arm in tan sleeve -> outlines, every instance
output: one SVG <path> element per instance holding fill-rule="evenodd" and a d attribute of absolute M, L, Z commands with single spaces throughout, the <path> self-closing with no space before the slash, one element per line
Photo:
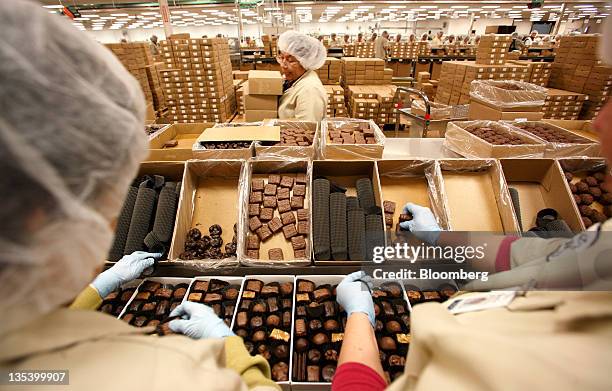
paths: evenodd
<path fill-rule="evenodd" d="M 225 337 L 226 365 L 227 367 L 236 371 L 240 376 L 250 390 L 255 389 L 280 390 L 280 388 L 271 378 L 271 371 L 268 363 L 261 355 L 252 356 L 248 353 L 241 338 L 237 336 Z"/>
<path fill-rule="evenodd" d="M 297 120 L 317 122 L 321 121 L 325 117 L 327 105 L 327 95 L 323 93 L 317 88 L 306 88 L 297 96 L 295 110 L 295 117 Z"/>
<path fill-rule="evenodd" d="M 103 300 L 97 291 L 92 285 L 88 285 L 75 299 L 69 307 L 69 308 L 73 309 L 88 310 L 97 310 Z"/>

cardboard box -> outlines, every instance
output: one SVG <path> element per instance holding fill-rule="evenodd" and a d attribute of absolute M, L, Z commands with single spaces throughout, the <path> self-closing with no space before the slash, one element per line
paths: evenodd
<path fill-rule="evenodd" d="M 276 141 L 280 140 L 280 129 L 277 127 L 263 127 L 255 125 L 235 126 L 228 126 L 225 124 L 218 124 L 213 127 L 206 129 L 198 138 L 194 145 L 193 154 L 196 159 L 248 159 L 254 156 L 254 150 L 253 141 Z M 226 149 L 207 149 L 205 145 L 208 143 L 230 143 L 233 142 L 250 142 L 250 148 Z"/>
<path fill-rule="evenodd" d="M 381 191 L 376 162 L 372 161 L 364 160 L 335 161 L 331 160 L 315 160 L 312 164 L 312 178 L 324 177 L 337 185 L 347 189 L 346 196 L 357 196 L 355 185 L 357 180 L 361 178 L 369 178 L 372 182 L 374 193 L 375 202 L 377 206 L 382 207 Z M 360 265 L 362 262 L 347 260 L 316 260 L 313 254 L 314 265 Z M 311 207 L 313 204 L 311 199 L 311 201 Z"/>
<path fill-rule="evenodd" d="M 142 284 L 148 281 L 152 281 L 157 282 L 164 284 L 170 284 L 174 285 L 181 284 L 185 284 L 190 285 L 192 278 L 172 277 L 150 277 L 143 280 L 139 280 L 140 282 L 136 288 L 133 294 L 129 300 L 124 306 L 122 311 L 118 317 L 119 320 L 126 314 L 130 305 L 135 299 L 136 295 L 139 293 L 139 289 Z"/>
<path fill-rule="evenodd" d="M 242 173 L 246 160 L 209 160 L 205 161 L 191 160 L 186 163 L 177 214 L 176 224 L 169 256 L 170 260 L 190 265 L 223 266 L 234 266 L 238 264 L 237 258 L 188 260 L 181 260 L 180 255 L 184 250 L 186 235 L 190 229 L 196 227 L 200 229 L 203 235 L 207 234 L 208 228 L 214 224 L 219 224 L 222 228 L 222 235 L 223 243 L 230 243 L 234 236 L 234 224 L 238 223 L 241 210 L 240 203 Z M 240 230 L 237 230 L 238 252 L 240 249 Z"/>
<path fill-rule="evenodd" d="M 452 151 L 469 158 L 505 158 L 509 157 L 524 158 L 534 158 L 543 157 L 545 148 L 544 142 L 532 136 L 519 132 L 515 128 L 502 124 L 489 121 L 461 121 L 457 122 L 449 122 L 445 133 L 444 146 Z M 512 135 L 521 139 L 526 144 L 518 145 L 495 145 L 465 130 L 465 127 L 471 125 L 480 125 L 490 127 L 507 135 Z"/>
<path fill-rule="evenodd" d="M 527 111 L 523 112 L 517 111 L 501 111 L 491 107 L 472 100 L 469 105 L 468 116 L 468 120 L 491 120 L 495 121 L 504 120 L 515 120 L 522 119 L 532 121 L 537 121 L 543 119 L 543 113 L 535 111 Z"/>
<path fill-rule="evenodd" d="M 250 70 L 248 76 L 249 93 L 254 95 L 258 94 L 263 95 L 283 95 L 283 80 L 279 71 Z"/>
<path fill-rule="evenodd" d="M 243 92 L 244 106 L 245 110 L 256 111 L 256 110 L 269 111 L 277 111 L 278 105 L 278 95 L 271 95 L 251 94 L 249 88 L 248 81 L 243 88 Z"/>
<path fill-rule="evenodd" d="M 566 180 L 562 171 L 554 159 L 501 159 L 500 161 L 508 186 L 516 189 L 519 193 L 520 213 L 520 222 L 523 233 L 536 226 L 536 217 L 539 211 L 546 208 L 556 209 L 560 216 L 574 232 L 579 232 L 583 229 L 581 219 L 574 206 L 571 193 L 567 192 Z M 518 217 L 517 211 L 513 208 Z"/>
<path fill-rule="evenodd" d="M 210 123 L 176 123 L 171 125 L 159 133 L 149 140 L 149 155 L 146 160 L 151 161 L 185 161 L 193 158 L 192 148 L 197 139 L 202 133 L 206 129 L 214 125 Z M 171 140 L 179 141 L 176 147 L 165 148 L 164 144 Z"/>
<path fill-rule="evenodd" d="M 488 159 L 478 160 L 448 159 L 439 161 L 448 211 L 450 229 L 456 231 L 468 231 L 506 233 L 515 233 L 519 232 L 518 222 L 513 212 L 511 200 L 499 161 Z"/>
<path fill-rule="evenodd" d="M 559 127 L 569 131 L 580 136 L 594 141 L 599 143 L 600 139 L 599 134 L 592 129 L 592 120 L 566 120 L 544 119 L 543 122 L 552 124 Z"/>
<path fill-rule="evenodd" d="M 306 265 L 311 265 L 312 229 L 310 224 L 310 232 L 306 238 L 306 258 L 295 258 L 291 241 L 285 239 L 284 234 L 280 231 L 274 234 L 266 242 L 260 242 L 258 259 L 247 257 L 246 237 L 250 233 L 249 224 L 249 197 L 253 179 L 267 179 L 270 174 L 277 174 L 295 177 L 297 173 L 307 174 L 306 195 L 304 199 L 304 209 L 309 210 L 309 223 L 311 223 L 311 202 L 310 197 L 311 181 L 309 175 L 311 171 L 311 164 L 308 160 L 288 159 L 278 159 L 272 160 L 249 159 L 244 174 L 245 181 L 243 195 L 241 201 L 241 223 L 239 227 L 242 239 L 239 248 L 239 259 L 241 264 L 249 266 L 259 266 L 280 267 Z M 269 260 L 268 250 L 275 248 L 282 249 L 284 260 L 280 261 Z M 275 208 L 274 217 L 280 217 L 280 212 Z"/>
<path fill-rule="evenodd" d="M 278 116 L 278 110 L 252 110 L 246 109 L 245 105 L 245 121 L 250 122 L 255 122 L 260 121 L 277 118 Z"/>
<path fill-rule="evenodd" d="M 294 120 L 282 120 L 274 119 L 263 124 L 265 125 L 280 127 L 281 135 L 285 130 L 294 131 L 298 131 L 304 129 L 314 132 L 314 138 L 311 144 L 307 146 L 287 145 L 275 142 L 273 146 L 271 142 L 255 142 L 255 154 L 257 158 L 274 158 L 279 156 L 288 157 L 292 157 L 300 159 L 305 158 L 310 160 L 314 160 L 319 149 L 320 141 L 319 123 L 315 122 L 311 122 Z"/>
<path fill-rule="evenodd" d="M 343 119 L 324 119 L 321 123 L 321 154 L 323 159 L 338 160 L 345 160 L 381 159 L 384 150 L 385 136 L 378 126 L 372 120 L 350 119 L 345 118 Z M 357 122 L 369 124 L 374 133 L 376 144 L 333 144 L 329 134 L 329 128 L 337 124 L 347 123 L 345 122 Z"/>

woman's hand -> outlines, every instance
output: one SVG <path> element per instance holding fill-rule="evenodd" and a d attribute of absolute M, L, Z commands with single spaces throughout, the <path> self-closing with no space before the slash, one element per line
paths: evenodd
<path fill-rule="evenodd" d="M 153 266 L 156 258 L 159 258 L 163 255 L 159 253 L 151 253 L 138 251 L 128 255 L 126 255 L 113 266 L 96 277 L 92 284 L 99 294 L 103 298 L 123 284 L 138 278 L 146 268 Z"/>

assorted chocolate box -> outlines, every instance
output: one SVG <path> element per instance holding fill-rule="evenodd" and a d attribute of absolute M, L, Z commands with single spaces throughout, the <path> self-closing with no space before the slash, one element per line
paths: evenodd
<path fill-rule="evenodd" d="M 241 289 L 242 277 L 227 277 L 222 280 L 218 278 L 210 277 L 196 277 L 191 284 L 185 300 L 204 304 L 211 307 L 217 316 L 224 320 L 227 325 L 231 326 L 240 292 Z"/>

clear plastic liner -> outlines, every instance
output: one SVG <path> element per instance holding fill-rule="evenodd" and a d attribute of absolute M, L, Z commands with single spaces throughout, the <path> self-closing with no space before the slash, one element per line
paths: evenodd
<path fill-rule="evenodd" d="M 525 82 L 512 80 L 473 80 L 470 86 L 470 97 L 497 108 L 502 111 L 506 110 L 533 108 L 543 106 L 547 95 L 547 89 L 537 85 Z"/>
<path fill-rule="evenodd" d="M 220 224 L 223 230 L 222 237 L 224 241 L 220 250 L 225 254 L 225 246 L 234 238 L 233 225 L 236 224 L 236 254 L 238 254 L 241 237 L 241 202 L 246 171 L 246 160 L 213 160 L 187 160 L 184 174 L 172 243 L 167 263 L 174 266 L 178 265 L 202 271 L 210 269 L 225 267 L 234 267 L 238 265 L 237 255 L 227 256 L 220 258 L 205 257 L 193 259 L 181 259 L 181 255 L 185 250 L 185 244 L 187 240 L 187 234 L 193 226 L 194 215 L 198 214 L 199 219 L 205 219 L 212 214 L 214 220 L 209 220 L 206 224 L 198 225 L 202 236 L 209 235 L 209 226 L 213 224 Z M 199 182 L 201 178 L 218 178 L 225 182 L 235 178 L 236 186 L 236 204 L 221 194 L 208 195 L 214 203 L 196 205 L 203 196 L 198 190 L 201 186 Z M 226 191 L 227 183 L 223 186 L 214 186 L 216 191 Z M 234 219 L 230 218 L 233 213 Z"/>
<path fill-rule="evenodd" d="M 313 140 L 308 146 L 286 145 L 279 143 L 272 145 L 265 145 L 270 143 L 261 142 L 259 141 L 255 142 L 255 154 L 258 159 L 283 159 L 288 157 L 301 159 L 306 158 L 312 160 L 316 158 L 317 151 L 319 150 L 319 127 L 318 123 L 305 121 L 293 120 L 286 120 L 273 119 L 262 122 L 263 126 L 281 126 L 281 137 L 284 129 L 304 131 L 310 131 L 314 132 Z"/>
<path fill-rule="evenodd" d="M 446 159 L 436 161 L 439 170 L 439 176 L 442 183 L 442 194 L 445 208 L 449 213 L 448 230 L 454 230 L 448 200 L 448 196 L 444 187 L 444 181 L 443 172 L 448 171 L 458 173 L 489 172 L 493 186 L 493 190 L 504 233 L 521 233 L 513 206 L 506 181 L 499 160 L 489 159 L 470 160 L 460 159 Z M 471 205 L 472 208 L 479 207 L 479 205 Z M 469 194 L 465 196 L 468 198 Z"/>
<path fill-rule="evenodd" d="M 238 259 L 241 265 L 252 266 L 290 267 L 311 265 L 312 237 L 312 225 L 310 220 L 311 214 L 310 198 L 312 169 L 312 160 L 276 156 L 272 159 L 251 159 L 245 163 L 240 185 L 240 217 L 238 223 Z M 260 259 L 252 258 L 247 255 L 247 236 L 249 232 L 249 197 L 253 175 L 286 174 L 296 174 L 298 173 L 306 174 L 306 191 L 303 208 L 309 210 L 309 233 L 306 241 L 305 258 L 295 258 L 290 241 L 285 240 L 282 231 L 276 232 L 270 240 L 275 240 L 278 235 L 285 241 L 283 249 L 284 261 L 274 261 L 260 258 L 267 255 L 261 249 L 261 242 L 259 253 Z M 275 208 L 274 217 L 280 217 L 279 210 Z"/>
<path fill-rule="evenodd" d="M 339 160 L 357 160 L 380 159 L 382 158 L 386 138 L 381 130 L 372 120 L 345 118 L 325 118 L 321 123 L 320 155 L 322 159 Z M 376 144 L 340 144 L 332 143 L 329 132 L 335 128 L 344 126 L 355 127 L 359 126 L 368 127 L 373 133 Z"/>
<path fill-rule="evenodd" d="M 541 141 L 546 146 L 544 154 L 544 157 L 550 158 L 571 157 L 575 156 L 594 157 L 601 156 L 601 148 L 600 144 L 594 141 L 575 134 L 565 129 L 554 125 L 539 121 L 533 121 L 519 120 L 506 123 L 517 131 L 531 136 Z M 564 142 L 547 141 L 536 133 L 533 133 L 528 130 L 520 128 L 521 125 L 536 126 L 554 132 L 555 136 L 565 137 L 568 141 Z"/>
<path fill-rule="evenodd" d="M 430 102 L 430 118 L 433 120 L 449 119 L 452 118 L 452 106 L 440 103 Z M 419 116 L 424 117 L 426 113 L 426 107 L 424 101 L 420 99 L 416 99 L 412 101 L 411 108 L 411 113 Z"/>
<path fill-rule="evenodd" d="M 605 159 L 601 158 L 579 157 L 573 157 L 571 158 L 563 158 L 558 160 L 561 167 L 564 172 L 577 173 L 589 171 L 595 171 L 607 168 L 608 166 Z"/>
<path fill-rule="evenodd" d="M 467 121 L 449 122 L 446 132 L 444 142 L 444 146 L 450 150 L 463 156 L 469 158 L 539 158 L 543 157 L 545 148 L 543 141 L 529 134 L 521 132 L 505 123 L 495 121 L 481 120 Z M 509 144 L 496 145 L 491 143 L 480 137 L 467 131 L 468 128 L 491 128 L 498 132 L 501 136 L 508 137 L 514 136 L 521 140 L 524 144 L 513 145 Z"/>
<path fill-rule="evenodd" d="M 432 211 L 433 212 L 440 227 L 445 230 L 449 230 L 448 215 L 445 205 L 442 178 L 439 166 L 432 160 L 408 160 L 404 161 L 388 161 L 392 164 L 398 164 L 391 169 L 384 168 L 387 161 L 381 161 L 377 162 L 379 175 L 382 183 L 382 177 L 401 178 L 425 178 L 428 185 L 428 194 Z M 404 205 L 396 205 L 400 208 Z M 382 192 L 384 199 L 384 188 Z"/>

